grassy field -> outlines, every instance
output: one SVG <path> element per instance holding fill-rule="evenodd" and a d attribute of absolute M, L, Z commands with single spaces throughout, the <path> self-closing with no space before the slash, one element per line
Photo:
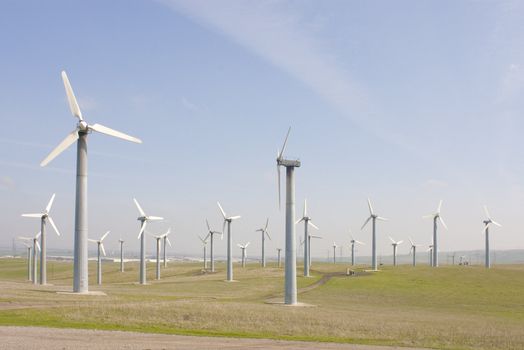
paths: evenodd
<path fill-rule="evenodd" d="M 253 263 L 244 269 L 235 265 L 235 283 L 225 283 L 225 264 L 219 264 L 216 274 L 202 274 L 201 264 L 178 263 L 162 270 L 162 281 L 154 281 L 154 264 L 148 265 L 148 286 L 136 285 L 138 264 L 126 264 L 126 273 L 120 273 L 118 263 L 104 263 L 103 286 L 91 285 L 90 290 L 102 290 L 108 296 L 84 296 L 56 294 L 61 290 L 70 290 L 72 285 L 72 263 L 48 261 L 48 279 L 51 286 L 34 286 L 26 281 L 26 261 L 22 259 L 0 259 L 0 325 L 24 325 L 83 328 L 183 334 L 284 339 L 427 347 L 449 349 L 524 349 L 524 265 L 502 265 L 489 270 L 479 267 L 446 266 L 437 269 L 421 266 L 414 268 L 410 266 L 388 267 L 377 273 L 366 273 L 359 267 L 355 276 L 345 277 L 346 264 L 314 264 L 312 278 L 299 277 L 299 300 L 314 307 L 288 307 L 265 303 L 269 299 L 282 298 L 283 270 L 273 266 L 263 269 Z M 90 283 L 96 282 L 94 261 L 90 268 Z"/>

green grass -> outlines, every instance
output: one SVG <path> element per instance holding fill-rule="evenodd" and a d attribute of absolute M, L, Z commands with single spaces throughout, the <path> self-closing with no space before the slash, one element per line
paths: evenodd
<path fill-rule="evenodd" d="M 108 296 L 84 296 L 56 294 L 56 290 L 71 290 L 72 264 L 63 262 L 48 262 L 48 279 L 52 286 L 34 286 L 26 281 L 26 262 L 22 259 L 0 259 L 0 325 L 24 325 L 134 331 L 159 333 L 243 337 L 427 347 L 450 349 L 524 349 L 524 265 L 498 266 L 490 270 L 479 267 L 444 266 L 436 270 L 423 265 L 415 268 L 408 266 L 390 267 L 376 273 L 365 273 L 359 269 L 356 277 L 334 276 L 325 284 L 299 294 L 299 300 L 315 307 L 287 307 L 265 303 L 269 299 L 282 298 L 283 286 L 283 270 L 272 265 L 264 270 L 254 263 L 243 269 L 235 265 L 235 283 L 225 283 L 225 264 L 218 264 L 216 274 L 202 274 L 200 264 L 179 263 L 162 270 L 162 281 L 154 281 L 154 264 L 148 264 L 148 286 L 135 285 L 138 278 L 138 264 L 127 264 L 125 273 L 119 272 L 117 263 L 104 263 L 104 286 L 91 285 L 89 289 L 104 291 Z M 313 268 L 313 278 L 298 277 L 299 288 L 307 287 L 319 281 L 322 275 L 345 271 L 347 265 L 317 264 Z M 91 263 L 89 271 L 96 272 L 95 264 Z M 90 282 L 94 282 L 97 276 L 90 274 Z"/>

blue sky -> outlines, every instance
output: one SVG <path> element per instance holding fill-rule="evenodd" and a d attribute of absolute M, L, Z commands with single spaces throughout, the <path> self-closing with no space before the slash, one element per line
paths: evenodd
<path fill-rule="evenodd" d="M 55 191 L 57 196 L 52 214 L 64 237 L 49 236 L 49 247 L 72 248 L 74 216 L 75 153 L 72 147 L 43 169 L 38 164 L 76 125 L 70 114 L 59 72 L 66 69 L 87 122 L 100 123 L 141 138 L 145 142 L 139 146 L 95 133 L 89 136 L 89 228 L 92 239 L 111 229 L 107 247 L 116 249 L 119 235 L 127 239 L 131 249 L 138 249 L 138 213 L 131 199 L 136 197 L 147 212 L 169 218 L 169 223 L 158 224 L 156 230 L 174 226 L 174 254 L 199 253 L 199 242 L 195 235 L 205 233 L 205 217 L 217 228 L 222 224 L 215 202 L 219 200 L 229 214 L 243 216 L 234 225 L 234 243 L 252 242 L 250 256 L 259 252 L 260 238 L 254 232 L 269 216 L 273 241 L 269 243 L 269 251 L 283 244 L 284 213 L 277 210 L 275 155 L 289 125 L 293 126 L 286 154 L 300 158 L 303 165 L 297 172 L 297 217 L 302 209 L 302 202 L 307 196 L 310 213 L 325 239 L 316 243 L 312 253 L 323 257 L 333 242 L 348 244 L 348 228 L 364 242 L 370 242 L 370 230 L 359 231 L 367 215 L 366 197 L 370 196 L 378 213 L 391 220 L 378 226 L 380 252 L 390 253 L 388 234 L 399 240 L 412 236 L 417 242 L 428 244 L 432 223 L 420 217 L 435 210 L 439 200 L 444 199 L 442 214 L 450 229 L 441 233 L 441 250 L 478 249 L 483 247 L 482 205 L 487 204 L 494 218 L 505 226 L 492 232 L 493 249 L 524 248 L 524 237 L 519 226 L 524 201 L 523 126 L 524 97 L 524 3 L 515 1 L 180 1 L 5 1 L 0 4 L 1 81 L 0 87 L 0 205 L 5 223 L 0 236 L 0 245 L 8 246 L 15 235 L 28 235 L 38 230 L 38 222 L 19 217 L 21 213 L 41 210 Z M 369 254 L 369 246 L 361 248 L 362 254 Z M 218 249 L 225 252 L 225 241 Z M 398 251 L 407 252 L 407 244 Z"/>

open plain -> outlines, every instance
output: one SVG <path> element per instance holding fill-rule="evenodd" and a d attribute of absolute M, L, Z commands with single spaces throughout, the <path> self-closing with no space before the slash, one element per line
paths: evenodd
<path fill-rule="evenodd" d="M 363 266 L 355 269 L 355 276 L 346 276 L 346 264 L 314 263 L 311 278 L 298 277 L 299 301 L 312 307 L 289 307 L 271 303 L 282 298 L 283 272 L 272 263 L 265 270 L 253 263 L 242 269 L 235 265 L 235 283 L 225 283 L 225 264 L 219 263 L 215 274 L 203 273 L 201 263 L 172 263 L 162 270 L 162 281 L 154 281 L 154 264 L 148 265 L 148 286 L 137 285 L 138 264 L 127 264 L 125 273 L 119 272 L 119 263 L 103 262 L 104 285 L 91 285 L 89 290 L 105 292 L 106 296 L 89 296 L 60 294 L 56 292 L 72 290 L 72 263 L 49 261 L 48 286 L 35 286 L 27 281 L 26 261 L 22 259 L 0 259 L 0 326 L 27 326 L 154 333 L 214 337 L 265 339 L 448 349 L 524 349 L 524 265 L 501 265 L 489 270 L 475 266 L 444 266 L 436 270 L 422 265 L 415 268 L 410 266 L 386 267 L 375 273 L 368 273 Z M 95 264 L 90 266 L 90 282 L 95 282 Z"/>

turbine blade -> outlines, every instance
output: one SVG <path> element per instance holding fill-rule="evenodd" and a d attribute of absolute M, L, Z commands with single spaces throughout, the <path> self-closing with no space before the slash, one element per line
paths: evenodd
<path fill-rule="evenodd" d="M 128 141 L 141 144 L 143 142 L 139 139 L 134 137 L 107 127 L 100 124 L 94 124 L 89 126 L 90 129 L 107 135 L 122 139 Z"/>
<path fill-rule="evenodd" d="M 217 200 L 217 204 L 222 214 L 224 219 L 228 218 L 227 217 L 225 212 L 219 202 Z"/>
<path fill-rule="evenodd" d="M 106 256 L 106 251 L 105 251 L 103 243 L 100 243 L 100 247 L 104 256 Z"/>
<path fill-rule="evenodd" d="M 388 237 L 392 243 L 396 243 L 395 242 L 392 238 L 393 237 L 389 236 Z"/>
<path fill-rule="evenodd" d="M 35 213 L 33 214 L 23 214 L 20 216 L 25 217 L 40 218 L 44 215 L 41 213 Z"/>
<path fill-rule="evenodd" d="M 238 244 L 237 245 L 237 246 L 243 249 L 244 247 L 242 245 Z"/>
<path fill-rule="evenodd" d="M 492 220 L 491 219 L 491 223 L 492 223 L 497 226 L 500 227 L 501 227 L 503 226 L 499 223 Z"/>
<path fill-rule="evenodd" d="M 76 117 L 81 121 L 83 120 L 81 111 L 78 104 L 76 99 L 72 88 L 66 73 L 65 71 L 62 71 L 61 74 L 65 89 L 70 108 L 72 114 Z"/>
<path fill-rule="evenodd" d="M 379 220 L 384 221 L 388 221 L 389 219 L 383 217 L 377 216 L 376 219 Z"/>
<path fill-rule="evenodd" d="M 267 230 L 268 225 L 269 221 L 269 216 L 266 221 L 265 227 L 264 230 Z"/>
<path fill-rule="evenodd" d="M 370 200 L 368 197 L 368 206 L 370 213 L 370 215 L 373 215 L 374 213 L 372 205 Z"/>
<path fill-rule="evenodd" d="M 403 240 L 399 241 L 396 243 L 398 245 L 403 243 Z"/>
<path fill-rule="evenodd" d="M 98 241 L 93 239 L 88 239 L 90 238 L 86 239 L 89 241 L 87 242 L 98 243 Z"/>
<path fill-rule="evenodd" d="M 146 215 L 142 208 L 141 207 L 138 202 L 134 197 L 133 199 L 138 210 L 141 216 L 145 217 Z"/>
<path fill-rule="evenodd" d="M 367 224 L 371 219 L 373 217 L 370 217 L 372 216 L 368 217 L 362 226 L 361 229 L 362 230 Z"/>
<path fill-rule="evenodd" d="M 36 246 L 39 252 L 40 250 L 41 252 L 41 248 L 40 245 L 38 241 L 36 241 Z"/>
<path fill-rule="evenodd" d="M 168 237 L 166 237 L 166 241 L 171 248 L 172 246 L 172 245 Z"/>
<path fill-rule="evenodd" d="M 484 208 L 483 206 L 485 214 L 488 219 L 491 219 L 491 217 L 489 213 L 488 209 L 486 205 L 484 205 Z"/>
<path fill-rule="evenodd" d="M 142 222 L 141 228 L 137 238 L 140 239 L 147 225 L 147 221 L 146 220 Z"/>
<path fill-rule="evenodd" d="M 298 220 L 295 222 L 295 226 L 296 225 L 304 220 L 304 218 L 302 218 Z"/>
<path fill-rule="evenodd" d="M 40 164 L 41 168 L 45 166 L 61 153 L 65 150 L 79 138 L 78 132 L 78 128 L 77 128 L 65 137 L 57 147 L 51 151 L 48 155 Z"/>
<path fill-rule="evenodd" d="M 270 235 L 269 234 L 269 233 L 266 229 L 265 233 L 269 239 L 270 240 L 272 240 Z"/>
<path fill-rule="evenodd" d="M 163 217 L 153 216 L 147 216 L 147 220 L 150 221 L 157 221 L 164 220 L 164 218 Z"/>
<path fill-rule="evenodd" d="M 209 233 L 211 230 L 208 220 L 206 218 L 205 222 L 206 220 L 206 223 Z"/>
<path fill-rule="evenodd" d="M 279 155 L 278 159 L 282 159 L 283 154 L 285 150 L 287 142 L 291 129 L 291 127 L 289 127 L 288 131 L 285 138 L 283 145 L 279 154 Z"/>
<path fill-rule="evenodd" d="M 357 243 L 363 245 L 365 245 L 365 243 L 357 240 L 354 241 Z"/>
<path fill-rule="evenodd" d="M 107 231 L 101 238 L 100 241 L 103 241 L 107 236 L 110 232 L 111 231 Z"/>
<path fill-rule="evenodd" d="M 447 231 L 448 228 L 441 216 L 439 216 L 438 219 Z"/>
<path fill-rule="evenodd" d="M 414 246 L 415 245 L 410 236 L 409 238 L 408 238 L 412 246 Z"/>
<path fill-rule="evenodd" d="M 248 242 L 245 244 L 245 248 L 247 248 L 248 245 L 249 247 L 250 242 Z"/>
<path fill-rule="evenodd" d="M 51 198 L 46 207 L 45 211 L 48 213 L 50 210 L 52 206 L 53 202 L 55 198 L 55 194 L 53 194 Z"/>
<path fill-rule="evenodd" d="M 311 220 L 308 220 L 308 224 L 317 230 L 319 230 L 319 228 L 314 224 L 313 223 Z"/>
<path fill-rule="evenodd" d="M 307 217 L 307 199 L 305 199 L 304 202 L 304 204 L 303 217 Z"/>
<path fill-rule="evenodd" d="M 422 216 L 422 218 L 434 218 L 435 215 L 433 214 L 430 214 Z"/>
<path fill-rule="evenodd" d="M 441 214 L 440 213 L 443 201 L 441 200 L 440 199 L 439 204 L 437 209 L 437 213 Z"/>
<path fill-rule="evenodd" d="M 231 220 L 235 220 L 241 218 L 241 216 L 233 216 L 228 218 Z"/>
<path fill-rule="evenodd" d="M 223 224 L 222 237 L 224 232 L 225 232 L 225 227 L 227 222 L 224 218 Z"/>
<path fill-rule="evenodd" d="M 35 238 L 37 238 L 38 239 L 41 235 L 41 231 L 40 231 L 36 234 Z"/>
<path fill-rule="evenodd" d="M 204 240 L 207 241 L 211 234 L 212 233 L 208 233 L 205 237 Z"/>
<path fill-rule="evenodd" d="M 60 235 L 60 233 L 57 228 L 53 220 L 49 215 L 47 218 L 49 221 L 54 230 L 59 237 Z"/>
<path fill-rule="evenodd" d="M 490 225 L 490 223 L 489 221 L 486 225 L 485 223 L 485 226 L 483 230 L 485 232 L 486 232 Z"/>

